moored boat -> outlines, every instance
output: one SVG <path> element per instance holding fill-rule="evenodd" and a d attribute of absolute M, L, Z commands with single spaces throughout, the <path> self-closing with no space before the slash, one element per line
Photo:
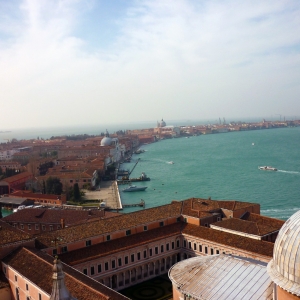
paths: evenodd
<path fill-rule="evenodd" d="M 138 187 L 134 185 L 130 185 L 130 186 L 124 189 L 123 188 L 123 192 L 129 192 L 140 191 L 144 191 L 148 188 L 146 187 Z"/>
<path fill-rule="evenodd" d="M 262 166 L 258 167 L 260 170 L 273 171 L 277 171 L 277 168 L 276 168 L 269 166 Z"/>

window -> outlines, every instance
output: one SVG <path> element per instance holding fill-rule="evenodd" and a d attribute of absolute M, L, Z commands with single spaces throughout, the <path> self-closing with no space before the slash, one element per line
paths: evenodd
<path fill-rule="evenodd" d="M 86 243 L 87 248 L 89 246 L 91 246 L 92 242 L 91 244 L 91 240 L 87 240 Z"/>
<path fill-rule="evenodd" d="M 119 267 L 122 266 L 122 259 L 120 257 L 118 260 L 118 265 Z"/>
<path fill-rule="evenodd" d="M 53 255 L 57 255 L 57 249 L 53 249 L 52 253 L 53 251 Z"/>
<path fill-rule="evenodd" d="M 144 250 L 144 258 L 147 258 L 147 252 L 148 251 Z"/>
<path fill-rule="evenodd" d="M 57 225 L 57 229 L 60 229 L 60 225 Z"/>
<path fill-rule="evenodd" d="M 23 229 L 24 229 L 24 225 L 22 224 L 20 224 L 20 228 Z"/>
<path fill-rule="evenodd" d="M 202 245 L 199 245 L 199 251 L 202 252 Z"/>
<path fill-rule="evenodd" d="M 219 250 L 216 250 L 216 254 L 219 254 Z"/>
<path fill-rule="evenodd" d="M 70 183 L 73 183 L 73 180 L 70 180 Z"/>
<path fill-rule="evenodd" d="M 17 275 L 15 275 L 15 280 L 17 283 Z"/>
<path fill-rule="evenodd" d="M 109 267 L 108 266 L 108 262 L 105 262 L 105 271 L 108 271 Z"/>
<path fill-rule="evenodd" d="M 176 248 L 175 247 L 175 243 L 173 241 L 172 243 L 172 249 Z"/>
<path fill-rule="evenodd" d="M 130 235 L 131 234 L 131 230 L 126 230 L 126 236 Z"/>
<path fill-rule="evenodd" d="M 148 227 L 146 226 L 144 226 L 144 231 L 147 231 L 148 229 Z"/>
<path fill-rule="evenodd" d="M 206 246 L 205 248 L 205 254 L 209 253 L 208 252 L 208 250 Z"/>
<path fill-rule="evenodd" d="M 83 269 L 83 272 L 86 276 L 87 274 L 87 269 Z"/>
<path fill-rule="evenodd" d="M 179 216 L 177 219 L 177 222 L 180 222 L 181 220 L 181 218 Z"/>
<path fill-rule="evenodd" d="M 65 246 L 61 248 L 61 253 L 65 253 L 69 250 L 67 250 L 67 246 Z"/>
<path fill-rule="evenodd" d="M 158 254 L 158 247 L 155 247 L 155 254 Z"/>
<path fill-rule="evenodd" d="M 187 218 L 184 218 L 184 222 L 187 223 Z"/>
<path fill-rule="evenodd" d="M 28 224 L 28 230 L 31 230 L 31 224 Z"/>
<path fill-rule="evenodd" d="M 149 249 L 149 255 L 152 256 L 152 249 Z"/>
<path fill-rule="evenodd" d="M 46 230 L 46 226 L 44 225 L 42 225 L 42 230 L 45 231 Z"/>
<path fill-rule="evenodd" d="M 90 270 L 90 274 L 93 275 L 95 274 L 95 270 L 93 265 Z"/>
<path fill-rule="evenodd" d="M 191 242 L 188 242 L 188 248 L 191 249 L 192 247 L 191 246 Z"/>
<path fill-rule="evenodd" d="M 162 221 L 163 222 L 159 222 L 159 226 L 162 227 L 164 226 L 164 222 Z"/>
<path fill-rule="evenodd" d="M 49 227 L 51 232 L 52 230 L 53 232 L 53 225 L 51 225 Z"/>
<path fill-rule="evenodd" d="M 125 256 L 125 264 L 128 264 L 128 256 Z"/>
<path fill-rule="evenodd" d="M 164 252 L 164 245 L 161 245 L 161 253 Z"/>
<path fill-rule="evenodd" d="M 42 300 L 42 296 L 39 292 L 38 296 L 39 294 L 39 298 L 37 299 Z"/>
<path fill-rule="evenodd" d="M 208 227 L 208 223 L 205 223 L 205 227 Z"/>
<path fill-rule="evenodd" d="M 141 258 L 140 252 L 138 252 L 137 255 L 137 259 L 140 260 Z"/>
<path fill-rule="evenodd" d="M 167 243 L 166 246 L 166 251 L 169 251 L 169 243 Z"/>
<path fill-rule="evenodd" d="M 116 267 L 116 263 L 115 260 L 112 260 L 112 268 L 114 269 Z"/>
<path fill-rule="evenodd" d="M 220 221 L 222 219 L 219 217 L 217 217 L 217 221 Z"/>
<path fill-rule="evenodd" d="M 186 240 L 184 240 L 184 246 L 186 249 Z"/>
<path fill-rule="evenodd" d="M 177 248 L 180 247 L 180 242 L 181 241 L 177 240 Z"/>
<path fill-rule="evenodd" d="M 35 230 L 39 230 L 39 224 L 35 224 Z"/>
<path fill-rule="evenodd" d="M 215 254 L 214 253 L 214 249 L 212 247 L 211 249 L 211 255 Z"/>
<path fill-rule="evenodd" d="M 26 289 L 28 292 L 29 288 L 27 282 L 26 285 Z"/>
<path fill-rule="evenodd" d="M 194 250 L 198 249 L 197 248 L 197 246 L 195 242 L 194 244 Z"/>
<path fill-rule="evenodd" d="M 110 241 L 111 238 L 110 235 L 107 235 L 106 238 L 107 241 Z"/>
<path fill-rule="evenodd" d="M 131 254 L 131 262 L 134 262 L 134 254 Z"/>
<path fill-rule="evenodd" d="M 19 292 L 19 288 L 16 288 L 16 300 L 20 300 Z"/>
<path fill-rule="evenodd" d="M 102 271 L 102 267 L 100 263 L 98 266 L 98 273 L 101 273 Z"/>

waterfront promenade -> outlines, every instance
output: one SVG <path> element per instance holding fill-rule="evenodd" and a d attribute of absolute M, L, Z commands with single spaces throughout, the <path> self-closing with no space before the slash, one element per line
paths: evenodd
<path fill-rule="evenodd" d="M 85 199 L 90 200 L 97 200 L 105 202 L 105 207 L 107 207 L 114 210 L 121 210 L 123 209 L 117 184 L 116 181 L 102 181 L 100 185 L 100 190 L 92 191 L 85 191 Z"/>

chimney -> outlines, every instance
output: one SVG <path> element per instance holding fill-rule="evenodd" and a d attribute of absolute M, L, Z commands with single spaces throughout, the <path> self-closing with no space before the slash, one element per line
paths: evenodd
<path fill-rule="evenodd" d="M 65 228 L 65 220 L 62 218 L 60 222 L 61 224 L 61 228 Z"/>

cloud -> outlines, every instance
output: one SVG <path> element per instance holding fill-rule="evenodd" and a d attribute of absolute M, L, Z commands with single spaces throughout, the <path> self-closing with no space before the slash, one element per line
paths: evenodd
<path fill-rule="evenodd" d="M 202 119 L 223 116 L 235 117 L 261 116 L 272 111 L 293 115 L 295 110 L 300 108 L 297 99 L 299 92 L 299 60 L 300 38 L 298 34 L 300 5 L 297 1 L 215 1 L 140 1 L 125 2 L 121 0 L 117 1 L 118 5 L 108 7 L 105 1 L 58 1 L 28 0 L 21 2 L 16 1 L 9 5 L 1 3 L 0 39 L 0 79 L 3 84 L 0 90 L 4 103 L 1 108 L 7 112 L 5 124 L 12 127 L 17 119 L 24 126 L 46 125 L 53 121 L 60 125 L 91 124 L 127 121 L 155 121 L 163 115 L 165 119 Z"/>

